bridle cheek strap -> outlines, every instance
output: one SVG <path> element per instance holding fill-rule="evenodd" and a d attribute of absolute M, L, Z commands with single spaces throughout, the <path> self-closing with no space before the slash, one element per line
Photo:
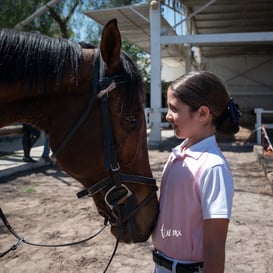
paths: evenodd
<path fill-rule="evenodd" d="M 112 126 L 109 115 L 108 96 L 108 94 L 105 94 L 101 96 L 101 102 L 102 120 L 103 124 L 104 140 L 104 169 L 107 170 L 114 171 L 118 171 L 120 168 L 119 163 L 117 159 L 117 154 L 115 142 L 113 133 L 112 128 Z"/>
<path fill-rule="evenodd" d="M 109 172 L 110 176 L 107 178 L 100 181 L 90 188 L 79 193 L 78 197 L 88 194 L 90 196 L 94 196 L 99 191 L 103 189 L 107 190 L 105 197 L 105 202 L 111 212 L 110 217 L 116 218 L 118 224 L 122 225 L 125 221 L 151 199 L 157 189 L 155 179 L 146 177 L 132 175 L 122 174 L 119 172 L 120 166 L 117 155 L 116 143 L 114 137 L 112 124 L 109 111 L 109 98 L 108 93 L 116 88 L 116 86 L 121 83 L 128 82 L 128 78 L 123 75 L 105 76 L 103 61 L 101 55 L 98 57 L 99 63 L 99 76 L 97 96 L 101 101 L 101 107 L 103 127 L 104 137 L 104 169 Z M 135 195 L 132 193 L 128 194 L 130 190 L 125 185 L 126 181 L 128 183 L 139 183 L 145 185 L 152 186 L 153 188 L 148 196 L 138 205 Z M 119 190 L 125 190 L 126 194 L 122 197 L 124 202 L 117 198 L 114 202 L 114 204 L 110 204 L 107 199 L 111 194 L 114 195 Z"/>

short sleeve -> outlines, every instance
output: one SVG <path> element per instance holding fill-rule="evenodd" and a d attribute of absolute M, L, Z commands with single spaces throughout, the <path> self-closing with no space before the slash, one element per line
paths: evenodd
<path fill-rule="evenodd" d="M 199 186 L 200 192 L 201 203 L 203 214 L 203 219 L 211 219 L 215 218 L 228 219 L 231 217 L 232 203 L 234 191 L 234 188 L 232 175 L 228 167 L 224 165 L 221 165 L 213 167 L 203 174 L 200 180 Z"/>

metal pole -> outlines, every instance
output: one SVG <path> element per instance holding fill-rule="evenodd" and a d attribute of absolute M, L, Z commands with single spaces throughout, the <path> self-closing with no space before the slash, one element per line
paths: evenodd
<path fill-rule="evenodd" d="M 150 2 L 150 41 L 151 63 L 151 130 L 149 138 L 149 145 L 158 145 L 161 140 L 161 44 L 160 40 L 161 26 L 161 15 L 160 10 L 161 8 L 160 1 L 154 1 L 154 0 Z"/>
<path fill-rule="evenodd" d="M 260 145 L 261 145 L 261 136 L 262 120 L 262 115 L 263 109 L 261 108 L 255 108 L 256 120 L 256 127 L 255 125 L 257 132 L 257 144 Z"/>

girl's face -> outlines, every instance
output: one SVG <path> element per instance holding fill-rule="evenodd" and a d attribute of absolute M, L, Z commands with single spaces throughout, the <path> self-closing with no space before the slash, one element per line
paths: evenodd
<path fill-rule="evenodd" d="M 200 125 L 198 122 L 198 111 L 194 112 L 191 111 L 190 107 L 179 99 L 174 96 L 173 90 L 169 87 L 167 94 L 168 111 L 166 115 L 166 117 L 167 121 L 171 124 L 174 130 L 175 134 L 177 138 L 195 138 L 199 133 L 200 129 Z"/>

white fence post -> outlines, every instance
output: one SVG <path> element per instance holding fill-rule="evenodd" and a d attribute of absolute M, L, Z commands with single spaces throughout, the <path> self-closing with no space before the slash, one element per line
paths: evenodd
<path fill-rule="evenodd" d="M 150 121 L 150 126 L 151 130 L 149 140 L 149 144 L 153 145 L 157 145 L 161 140 L 161 112 L 160 114 L 161 100 L 161 48 L 160 38 L 161 32 L 161 5 L 160 1 L 150 1 L 150 35 L 151 69 L 151 107 L 149 115 Z"/>
<path fill-rule="evenodd" d="M 256 122 L 255 126 L 257 133 L 257 144 L 260 145 L 261 145 L 261 134 L 262 126 L 266 127 L 264 128 L 267 129 L 273 129 L 273 123 L 267 123 L 263 124 L 262 121 L 262 114 L 269 114 L 273 115 L 273 110 L 265 110 L 262 108 L 255 108 L 256 118 Z"/>
<path fill-rule="evenodd" d="M 256 118 L 256 122 L 255 127 L 257 134 L 257 144 L 260 145 L 261 145 L 261 136 L 262 120 L 262 115 L 263 109 L 261 108 L 255 108 Z"/>
<path fill-rule="evenodd" d="M 151 128 L 152 123 L 151 118 L 151 108 L 147 108 L 143 109 L 145 110 L 146 128 Z M 160 124 L 160 128 L 168 128 L 169 126 L 169 122 L 164 122 L 161 120 Z M 161 117 L 163 116 L 162 114 L 166 115 L 166 114 L 168 110 L 168 108 L 160 108 L 159 111 L 161 113 Z"/>

